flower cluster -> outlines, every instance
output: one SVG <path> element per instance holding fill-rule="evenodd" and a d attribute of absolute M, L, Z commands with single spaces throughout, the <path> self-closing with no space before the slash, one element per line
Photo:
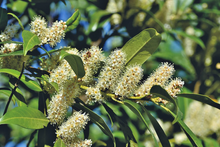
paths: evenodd
<path fill-rule="evenodd" d="M 61 138 L 64 142 L 65 144 L 69 146 L 71 144 L 75 142 L 73 141 L 79 142 L 79 140 L 77 137 L 81 130 L 82 129 L 83 129 L 90 119 L 89 119 L 88 115 L 80 111 L 78 112 L 74 112 L 70 118 L 60 126 L 59 125 L 59 130 L 57 130 L 57 136 Z M 87 143 L 89 147 L 91 141 L 86 141 L 84 142 L 80 141 L 80 143 L 84 144 Z"/>
<path fill-rule="evenodd" d="M 16 32 L 17 34 L 18 26 L 16 25 L 10 25 L 6 26 L 6 27 L 4 31 L 4 33 L 3 31 L 0 35 L 0 39 L 2 42 L 7 41 L 8 41 L 15 36 Z"/>
<path fill-rule="evenodd" d="M 31 25 L 30 31 L 38 36 L 41 41 L 41 44 L 50 44 L 52 47 L 56 45 L 62 39 L 65 37 L 65 31 L 67 27 L 66 23 L 61 20 L 62 21 L 57 21 L 53 23 L 52 27 L 49 27 L 48 29 L 45 19 L 40 16 L 36 16 L 33 21 L 32 21 L 30 25 Z"/>
<path fill-rule="evenodd" d="M 100 92 L 99 88 L 89 87 L 86 92 L 87 98 L 86 104 L 87 103 L 89 103 L 90 104 L 94 102 L 103 102 L 104 100 L 102 96 L 101 91 Z"/>

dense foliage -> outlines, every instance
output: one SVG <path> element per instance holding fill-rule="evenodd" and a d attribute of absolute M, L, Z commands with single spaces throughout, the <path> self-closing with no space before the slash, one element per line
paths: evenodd
<path fill-rule="evenodd" d="M 191 146 L 219 146 L 220 132 L 220 121 L 219 86 L 219 47 L 220 1 L 199 0 L 89 0 L 62 1 L 55 0 L 11 0 L 3 1 L 0 10 L 0 110 L 2 114 L 0 118 L 0 146 L 14 146 L 18 144 L 30 146 L 107 146 Z"/>

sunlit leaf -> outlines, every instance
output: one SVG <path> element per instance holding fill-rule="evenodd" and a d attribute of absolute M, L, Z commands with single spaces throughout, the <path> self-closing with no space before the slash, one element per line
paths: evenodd
<path fill-rule="evenodd" d="M 74 12 L 72 16 L 68 19 L 66 23 L 67 27 L 68 28 L 64 31 L 66 32 L 71 31 L 77 27 L 80 21 L 81 17 L 79 10 L 76 10 L 76 12 Z"/>
<path fill-rule="evenodd" d="M 3 116 L 0 119 L 0 124 L 15 124 L 25 128 L 34 129 L 40 129 L 46 126 L 49 122 L 49 121 L 44 115 L 42 112 L 36 109 L 30 107 L 22 106 L 21 107 L 17 107 L 9 111 Z"/>
<path fill-rule="evenodd" d="M 19 24 L 23 31 L 24 29 L 24 28 L 20 20 L 16 15 L 12 13 L 7 13 L 10 15 L 12 15 L 16 20 L 17 18 L 17 20 Z"/>
<path fill-rule="evenodd" d="M 4 30 L 7 25 L 8 19 L 7 10 L 3 8 L 0 7 L 0 34 L 2 30 L 3 32 Z"/>
<path fill-rule="evenodd" d="M 105 122 L 101 117 L 85 106 L 81 105 L 77 103 L 76 103 L 72 106 L 77 110 L 83 110 L 81 111 L 86 112 L 88 113 L 90 118 L 92 122 L 96 124 L 103 132 L 104 133 L 110 137 L 111 138 L 112 138 L 114 145 L 114 147 L 116 146 L 115 138 L 114 138 L 112 133 L 109 128 Z"/>
<path fill-rule="evenodd" d="M 14 1 L 12 4 L 11 9 L 16 12 L 20 13 L 20 14 L 24 12 L 28 5 L 28 3 L 24 1 Z"/>
<path fill-rule="evenodd" d="M 205 103 L 214 107 L 220 109 L 220 104 L 219 104 L 215 102 L 207 96 L 199 94 L 195 94 L 191 93 L 193 94 L 187 94 L 183 93 L 181 94 L 177 94 L 177 96 L 183 97 L 199 101 Z"/>
<path fill-rule="evenodd" d="M 198 147 L 203 147 L 202 143 L 201 142 L 195 135 L 188 127 L 181 119 L 178 119 L 177 122 L 183 130 L 187 136 L 193 146 Z M 168 112 L 175 118 L 177 117 L 174 113 L 165 107 L 164 106 L 160 106 L 166 110 Z"/>
<path fill-rule="evenodd" d="M 76 55 L 70 54 L 62 50 L 60 56 L 60 60 L 64 58 L 70 65 L 73 71 L 74 71 L 78 78 L 82 78 L 85 74 L 85 72 L 82 59 L 78 56 Z"/>
<path fill-rule="evenodd" d="M 159 138 L 162 145 L 162 146 L 166 147 L 170 147 L 170 144 L 168 139 L 165 133 L 160 125 L 157 121 L 148 111 L 143 105 L 142 107 L 147 114 L 156 132 L 158 137 Z"/>
<path fill-rule="evenodd" d="M 205 147 L 219 147 L 219 144 L 216 139 L 210 138 L 205 138 L 203 139 L 204 141 Z"/>
<path fill-rule="evenodd" d="M 59 138 L 58 138 L 55 143 L 54 146 L 55 147 L 66 147 L 63 141 Z"/>
<path fill-rule="evenodd" d="M 154 140 L 155 146 L 158 147 L 159 147 L 158 143 L 152 131 L 149 127 L 149 125 L 145 120 L 143 116 L 135 106 L 135 104 L 130 102 L 131 101 L 127 101 L 127 100 L 123 103 L 134 113 L 135 113 L 140 120 L 143 121 L 143 122 L 145 125 L 147 129 L 148 129 L 152 136 Z"/>
<path fill-rule="evenodd" d="M 142 64 L 154 53 L 160 43 L 161 39 L 161 37 L 159 33 L 154 29 L 150 28 L 151 29 L 146 29 L 141 32 L 128 41 L 122 48 L 122 51 L 126 53 L 126 66 L 133 64 Z"/>
<path fill-rule="evenodd" d="M 94 141 L 92 146 L 95 147 L 106 146 L 108 145 L 104 142 L 100 140 L 95 140 L 97 141 Z"/>
<path fill-rule="evenodd" d="M 22 82 L 29 88 L 35 91 L 42 91 L 42 90 L 38 83 L 29 79 L 23 75 L 22 76 L 20 80 Z M 12 69 L 0 69 L 0 73 L 6 73 L 11 75 L 17 78 L 19 77 L 20 73 L 19 71 Z"/>
<path fill-rule="evenodd" d="M 34 47 L 35 45 L 39 45 L 41 42 L 37 36 L 38 35 L 36 35 L 29 31 L 25 30 L 22 32 L 23 43 L 24 42 L 23 46 L 23 50 L 24 56 L 26 55 L 28 51 Z"/>
<path fill-rule="evenodd" d="M 181 120 L 182 118 L 182 112 L 180 111 L 176 102 L 176 100 L 169 95 L 166 90 L 164 90 L 161 86 L 157 85 L 155 85 L 151 88 L 150 93 L 153 94 L 154 94 L 162 98 L 163 99 L 167 100 L 168 101 L 169 101 L 174 104 L 175 108 L 175 109 L 177 112 L 177 116 L 172 123 L 173 123 L 173 124 L 177 122 L 177 120 Z"/>

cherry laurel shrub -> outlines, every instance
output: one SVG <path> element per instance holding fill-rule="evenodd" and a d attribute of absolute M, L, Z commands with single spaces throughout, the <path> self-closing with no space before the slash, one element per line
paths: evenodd
<path fill-rule="evenodd" d="M 145 29 L 130 40 L 120 49 L 116 49 L 111 52 L 109 56 L 104 55 L 102 49 L 96 46 L 92 46 L 88 49 L 80 51 L 72 47 L 63 47 L 59 49 L 55 49 L 40 55 L 34 55 L 33 51 L 38 48 L 43 49 L 43 45 L 48 44 L 54 48 L 61 40 L 65 38 L 65 33 L 76 28 L 80 19 L 80 14 L 78 10 L 66 21 L 55 21 L 50 27 L 42 16 L 37 16 L 30 22 L 30 31 L 26 30 L 22 30 L 23 42 L 11 41 L 20 26 L 12 25 L 7 25 L 0 35 L 1 44 L 0 51 L 0 72 L 11 78 L 17 78 L 17 82 L 11 86 L 11 90 L 0 90 L 0 92 L 9 96 L 4 112 L 0 120 L 0 124 L 15 124 L 25 128 L 38 130 L 38 147 L 47 144 L 41 140 L 41 132 L 50 126 L 54 126 L 56 137 L 52 142 L 53 146 L 82 147 L 88 147 L 92 146 L 92 139 L 83 139 L 78 136 L 81 130 L 85 128 L 89 121 L 95 123 L 108 136 L 112 139 L 114 147 L 117 144 L 114 137 L 108 126 L 102 118 L 91 110 L 90 106 L 97 107 L 101 105 L 106 109 L 113 121 L 117 121 L 121 127 L 126 139 L 126 144 L 130 146 L 138 146 L 136 141 L 128 125 L 120 120 L 110 107 L 109 103 L 117 103 L 125 106 L 135 113 L 150 131 L 153 136 L 155 146 L 159 146 L 158 142 L 155 138 L 148 123 L 138 109 L 140 105 L 149 118 L 157 134 L 162 145 L 167 147 L 171 146 L 167 137 L 157 121 L 148 111 L 145 106 L 147 102 L 151 101 L 172 115 L 174 119 L 173 123 L 178 123 L 187 135 L 193 146 L 202 146 L 201 142 L 185 124 L 182 120 L 181 113 L 176 101 L 178 94 L 182 96 L 204 102 L 219 109 L 220 105 L 205 96 L 189 94 L 179 94 L 184 83 L 180 78 L 172 78 L 175 71 L 174 65 L 167 62 L 161 63 L 157 69 L 151 73 L 147 79 L 143 79 L 143 70 L 141 66 L 157 48 L 161 40 L 160 34 L 154 29 Z M 18 91 L 20 83 L 24 84 L 30 89 L 39 93 L 39 108 L 35 109 L 28 106 L 23 96 L 18 97 Z M 18 105 L 8 112 L 8 107 L 11 100 Z M 30 67 L 34 61 L 39 61 L 39 68 Z M 73 109 L 72 113 L 67 119 L 67 112 L 71 106 Z M 175 106 L 172 110 L 167 107 L 167 103 L 171 103 Z M 27 146 L 32 141 L 30 139 Z M 21 28 L 24 27 L 19 23 Z"/>

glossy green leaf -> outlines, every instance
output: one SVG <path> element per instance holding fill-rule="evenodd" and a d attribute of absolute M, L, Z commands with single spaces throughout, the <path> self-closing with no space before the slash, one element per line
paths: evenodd
<path fill-rule="evenodd" d="M 137 142 L 132 132 L 127 123 L 124 122 L 123 119 L 116 115 L 113 111 L 107 104 L 103 103 L 103 105 L 105 109 L 109 114 L 111 116 L 112 120 L 118 122 L 119 125 L 121 130 L 122 130 L 123 133 L 126 141 L 128 144 L 130 140 L 132 140 L 136 142 Z"/>
<path fill-rule="evenodd" d="M 88 113 L 90 118 L 92 122 L 96 124 L 103 132 L 104 133 L 110 137 L 111 138 L 112 138 L 114 145 L 114 147 L 116 146 L 115 138 L 114 138 L 112 133 L 109 128 L 105 122 L 101 117 L 85 106 L 81 105 L 77 103 L 76 103 L 72 106 L 77 110 L 83 110 L 81 111 L 86 112 Z"/>
<path fill-rule="evenodd" d="M 4 30 L 7 25 L 8 19 L 7 10 L 3 8 L 0 7 L 0 34 L 2 30 L 3 32 Z"/>
<path fill-rule="evenodd" d="M 76 12 L 74 12 L 72 16 L 68 19 L 66 23 L 67 27 L 68 28 L 64 31 L 66 32 L 71 31 L 77 27 L 80 21 L 81 17 L 79 10 L 76 10 Z"/>
<path fill-rule="evenodd" d="M 35 91 L 39 91 L 38 92 L 42 91 L 42 90 L 38 83 L 29 79 L 23 75 L 22 76 L 20 80 L 22 82 L 29 88 Z M 20 73 L 19 71 L 12 69 L 0 69 L 0 73 L 6 73 L 11 75 L 17 78 L 19 77 Z"/>
<path fill-rule="evenodd" d="M 160 34 L 154 29 L 150 28 L 151 29 L 146 29 L 141 32 L 128 41 L 122 48 L 122 51 L 126 53 L 126 66 L 134 64 L 142 64 L 154 53 L 160 43 L 161 39 L 161 38 Z"/>
<path fill-rule="evenodd" d="M 34 47 L 35 45 L 39 45 L 41 42 L 38 37 L 38 36 L 29 31 L 25 30 L 22 32 L 23 43 L 24 42 L 23 46 L 23 50 L 24 56 L 26 55 L 28 51 Z"/>
<path fill-rule="evenodd" d="M 159 147 L 159 145 L 152 131 L 149 127 L 149 125 L 145 120 L 141 113 L 139 111 L 135 106 L 135 104 L 130 101 L 126 100 L 125 99 L 124 104 L 134 113 L 135 113 L 140 120 L 143 121 L 143 122 L 145 125 L 147 129 L 148 129 L 152 136 L 156 147 Z"/>
<path fill-rule="evenodd" d="M 55 143 L 54 146 L 55 147 L 66 147 L 63 141 L 59 138 L 58 138 Z"/>
<path fill-rule="evenodd" d="M 156 132 L 158 137 L 159 138 L 162 145 L 162 146 L 167 147 L 171 147 L 171 146 L 167 137 L 165 133 L 158 122 L 157 121 L 148 111 L 143 105 L 142 107 L 147 114 Z"/>
<path fill-rule="evenodd" d="M 40 129 L 46 127 L 49 122 L 49 121 L 44 115 L 42 112 L 36 109 L 30 107 L 22 106 L 21 107 L 17 107 L 9 111 L 3 116 L 0 119 L 0 124 L 15 124 L 25 128 L 32 129 Z"/>
<path fill-rule="evenodd" d="M 8 96 L 9 99 L 9 95 L 10 96 L 12 91 L 10 90 L 0 90 L 0 93 L 5 95 Z M 17 99 L 13 94 L 12 99 L 12 100 L 15 105 L 15 102 Z"/>
<path fill-rule="evenodd" d="M 202 143 L 201 142 L 195 135 L 188 127 L 181 119 L 178 119 L 177 122 L 181 127 L 187 136 L 193 146 L 198 147 L 203 147 Z M 164 106 L 160 106 L 163 108 L 168 112 L 175 118 L 177 117 L 174 113 L 165 107 Z"/>
<path fill-rule="evenodd" d="M 74 71 L 78 78 L 82 78 L 85 74 L 85 72 L 82 59 L 78 56 L 76 55 L 70 54 L 62 50 L 60 56 L 60 60 L 62 60 L 64 58 L 70 65 L 73 71 Z"/>
<path fill-rule="evenodd" d="M 151 88 L 150 93 L 153 94 L 154 94 L 162 98 L 163 99 L 167 100 L 168 101 L 169 101 L 174 104 L 175 108 L 175 109 L 177 112 L 177 116 L 172 123 L 173 123 L 173 124 L 177 122 L 177 121 L 182 119 L 182 113 L 179 109 L 175 99 L 170 96 L 165 89 L 164 90 L 161 86 L 157 85 L 155 85 Z"/>
<path fill-rule="evenodd" d="M 181 94 L 177 94 L 177 96 L 183 97 L 199 101 L 205 103 L 214 107 L 220 109 L 220 104 L 219 104 L 215 102 L 207 96 L 199 94 L 187 94 L 183 93 Z"/>
<path fill-rule="evenodd" d="M 14 1 L 12 4 L 11 9 L 16 12 L 20 13 L 20 14 L 24 12 L 28 5 L 28 3 L 24 1 Z"/>
<path fill-rule="evenodd" d="M 104 142 L 100 140 L 95 140 L 93 143 L 92 147 L 98 147 L 102 146 L 106 146 L 108 145 Z"/>
<path fill-rule="evenodd" d="M 168 31 L 171 33 L 172 33 L 183 36 L 184 37 L 190 38 L 190 39 L 194 41 L 198 44 L 204 49 L 205 49 L 205 45 L 201 39 L 195 36 L 191 35 L 188 34 L 183 31 L 173 30 Z"/>
<path fill-rule="evenodd" d="M 20 20 L 16 15 L 12 13 L 7 13 L 10 15 L 12 15 L 16 20 L 17 18 L 17 20 L 19 24 L 23 31 L 24 29 L 24 28 Z"/>
<path fill-rule="evenodd" d="M 95 11 L 90 18 L 91 21 L 88 28 L 87 33 L 88 34 L 91 32 L 97 31 L 96 30 L 99 24 L 102 17 L 113 14 L 109 12 L 104 10 L 97 10 L 99 11 Z"/>

